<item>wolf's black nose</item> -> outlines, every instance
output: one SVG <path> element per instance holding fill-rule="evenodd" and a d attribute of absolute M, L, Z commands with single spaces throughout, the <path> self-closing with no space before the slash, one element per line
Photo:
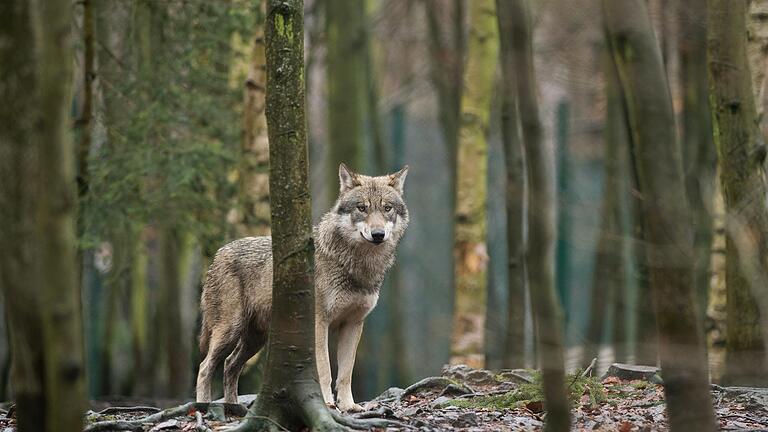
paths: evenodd
<path fill-rule="evenodd" d="M 374 242 L 376 243 L 380 243 L 384 241 L 385 233 L 386 232 L 382 229 L 375 229 L 371 231 L 371 235 Z"/>

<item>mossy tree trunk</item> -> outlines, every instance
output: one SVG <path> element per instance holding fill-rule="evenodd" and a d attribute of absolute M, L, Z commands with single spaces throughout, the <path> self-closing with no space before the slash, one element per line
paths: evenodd
<path fill-rule="evenodd" d="M 525 247 L 524 237 L 525 187 L 524 157 L 520 133 L 519 115 L 517 105 L 516 84 L 512 79 L 515 75 L 515 66 L 514 49 L 512 41 L 512 10 L 508 1 L 496 0 L 498 29 L 500 44 L 500 58 L 502 78 L 500 82 L 501 90 L 501 109 L 502 135 L 506 175 L 506 192 L 505 196 L 506 212 L 508 263 L 508 298 L 506 312 L 506 330 L 504 335 L 502 357 L 500 366 L 506 368 L 517 368 L 524 367 L 525 356 L 524 349 L 525 336 L 526 290 Z M 490 364 L 489 351 L 486 346 L 486 362 L 488 367 L 494 367 Z"/>
<path fill-rule="evenodd" d="M 70 92 L 72 72 L 71 19 L 71 3 L 60 0 L 23 2 L 13 0 L 4 2 L 0 8 L 0 36 L 10 41 L 0 48 L 0 93 L 4 102 L 0 112 L 0 120 L 4 125 L 0 134 L 0 181 L 6 186 L 0 189 L 0 240 L 4 246 L 0 261 L 6 311 L 9 319 L 13 357 L 12 378 L 16 394 L 18 426 L 22 431 L 81 431 L 85 401 L 84 364 L 76 265 L 75 221 L 76 203 L 74 149 L 68 133 Z"/>
<path fill-rule="evenodd" d="M 366 102 L 368 90 L 366 85 L 367 55 L 367 24 L 365 12 L 365 1 L 323 0 L 325 4 L 327 76 L 328 90 L 328 141 L 326 147 L 326 200 L 330 206 L 336 200 L 338 188 L 338 166 L 343 161 L 354 170 L 364 170 L 363 149 L 365 137 Z"/>
<path fill-rule="evenodd" d="M 707 362 L 701 323 L 694 300 L 691 218 L 687 203 L 680 147 L 677 135 L 671 98 L 659 47 L 654 36 L 646 4 L 643 0 L 603 0 L 603 10 L 608 40 L 624 94 L 634 162 L 639 179 L 646 250 L 648 258 L 651 290 L 655 305 L 659 332 L 659 348 L 670 429 L 674 431 L 693 430 L 709 431 L 715 429 L 715 421 L 709 389 Z"/>
<path fill-rule="evenodd" d="M 765 339 L 768 328 L 760 326 L 761 316 L 759 305 L 768 306 L 768 299 L 765 293 L 768 268 L 768 212 L 766 208 L 766 186 L 764 176 L 765 145 L 759 129 L 746 50 L 746 0 L 709 0 L 708 66 L 711 94 L 711 106 L 715 132 L 714 136 L 720 163 L 720 180 L 726 204 L 726 284 L 727 306 L 726 367 L 723 380 L 733 385 L 768 385 L 768 366 L 766 362 Z"/>
<path fill-rule="evenodd" d="M 269 140 L 273 268 L 273 285 L 272 308 L 264 382 L 256 402 L 249 411 L 251 416 L 238 430 L 298 430 L 307 427 L 313 430 L 344 430 L 333 421 L 325 404 L 319 388 L 314 352 L 314 248 L 312 239 L 311 212 L 308 178 L 308 154 L 305 111 L 303 1 L 268 0 L 265 26 L 267 77 L 266 110 Z"/>
<path fill-rule="evenodd" d="M 514 77 L 504 77 L 515 83 L 525 157 L 529 194 L 528 213 L 529 233 L 526 257 L 532 301 L 537 320 L 538 334 L 538 354 L 543 376 L 543 388 L 547 418 L 545 431 L 568 431 L 570 422 L 569 405 L 566 395 L 564 367 L 562 314 L 555 290 L 554 266 L 555 216 L 554 187 L 554 168 L 552 161 L 548 160 L 543 138 L 543 129 L 540 118 L 533 59 L 533 44 L 529 6 L 526 0 L 509 0 L 503 18 L 509 21 L 508 25 L 513 51 Z"/>
<path fill-rule="evenodd" d="M 468 53 L 464 79 L 464 89 L 461 101 L 461 115 L 456 166 L 456 186 L 454 236 L 454 266 L 456 286 L 456 304 L 455 319 L 460 320 L 468 314 L 483 313 L 486 284 L 486 271 L 488 259 L 486 240 L 487 160 L 488 154 L 487 133 L 498 53 L 498 29 L 495 17 L 495 5 L 493 0 L 477 0 L 470 3 Z"/>
<path fill-rule="evenodd" d="M 680 64 L 680 81 L 682 85 L 683 98 L 682 151 L 687 195 L 693 218 L 694 242 L 694 283 L 697 302 L 702 319 L 706 316 L 711 275 L 710 274 L 711 250 L 714 230 L 712 214 L 717 160 L 716 150 L 712 136 L 711 114 L 709 109 L 707 76 L 703 72 L 707 66 L 707 29 L 705 25 L 707 18 L 707 7 L 706 0 L 686 0 L 678 3 L 679 29 L 678 49 Z"/>

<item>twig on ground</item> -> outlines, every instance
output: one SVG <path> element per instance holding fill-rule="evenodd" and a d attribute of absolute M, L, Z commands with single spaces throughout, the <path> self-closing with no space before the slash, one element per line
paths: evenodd
<path fill-rule="evenodd" d="M 768 422 L 759 420 L 745 415 L 737 414 L 725 414 L 727 415 L 723 415 L 719 416 L 720 419 L 735 418 L 741 419 L 744 420 L 761 425 L 762 426 L 768 426 Z"/>
<path fill-rule="evenodd" d="M 142 418 L 128 421 L 124 420 L 95 422 L 87 426 L 83 432 L 142 430 L 144 424 L 152 424 L 164 421 L 176 417 L 187 416 L 196 411 L 207 412 L 211 404 L 207 403 L 202 403 L 191 402 L 171 408 L 170 408 Z M 222 404 L 226 413 L 233 416 L 242 417 L 247 413 L 246 408 L 238 404 Z"/>
<path fill-rule="evenodd" d="M 127 407 L 120 407 L 117 406 L 113 407 L 108 407 L 98 412 L 97 414 L 102 415 L 118 414 L 122 413 L 141 412 L 148 412 L 155 413 L 161 411 L 161 409 L 156 407 L 145 406 Z"/>
<path fill-rule="evenodd" d="M 195 411 L 196 424 L 195 431 L 198 432 L 212 432 L 212 430 L 206 426 L 205 425 L 203 417 L 201 412 L 199 411 Z"/>

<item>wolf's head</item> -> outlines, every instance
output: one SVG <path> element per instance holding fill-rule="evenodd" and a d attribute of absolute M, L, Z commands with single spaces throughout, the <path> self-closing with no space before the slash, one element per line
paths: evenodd
<path fill-rule="evenodd" d="M 408 170 L 408 166 L 395 173 L 383 176 L 371 177 L 352 172 L 343 162 L 339 167 L 340 190 L 338 199 L 331 211 L 336 217 L 337 231 L 346 237 L 348 241 L 365 243 L 375 245 L 399 240 L 408 224 L 408 212 L 403 197 L 403 187 Z"/>

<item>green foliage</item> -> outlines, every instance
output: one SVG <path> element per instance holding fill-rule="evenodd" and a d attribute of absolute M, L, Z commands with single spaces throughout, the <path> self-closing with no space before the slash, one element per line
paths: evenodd
<path fill-rule="evenodd" d="M 465 408 L 481 408 L 498 410 L 518 408 L 532 402 L 539 402 L 545 400 L 542 388 L 542 377 L 540 371 L 532 371 L 533 382 L 521 384 L 518 388 L 503 394 L 476 397 L 469 399 L 462 399 L 452 400 L 447 404 Z M 608 401 L 601 382 L 595 378 L 582 376 L 582 370 L 568 375 L 566 381 L 568 385 L 568 396 L 571 404 L 577 404 L 583 395 L 588 395 L 592 406 Z"/>
<path fill-rule="evenodd" d="M 137 13 L 131 14 L 131 24 L 109 27 L 110 13 L 116 22 L 126 22 L 126 15 L 120 15 L 121 4 L 116 0 L 107 2 L 99 24 L 103 31 L 98 35 L 99 77 L 103 100 L 90 161 L 92 186 L 83 203 L 84 236 L 81 240 L 85 247 L 120 234 L 134 236 L 140 226 L 160 221 L 173 223 L 201 239 L 223 240 L 226 213 L 236 187 L 228 176 L 234 170 L 240 144 L 242 87 L 228 82 L 230 71 L 239 54 L 230 43 L 233 34 L 251 36 L 259 2 L 147 2 L 148 13 L 146 19 Z M 140 42 L 149 40 L 149 57 Z M 148 34 L 134 35 L 148 30 Z"/>

